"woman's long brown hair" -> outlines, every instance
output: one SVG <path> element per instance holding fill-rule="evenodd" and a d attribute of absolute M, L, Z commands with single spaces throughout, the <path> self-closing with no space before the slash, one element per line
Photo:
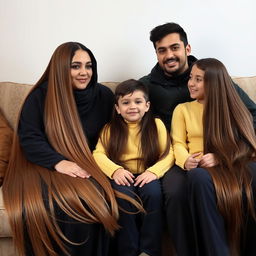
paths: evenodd
<path fill-rule="evenodd" d="M 243 222 L 244 210 L 249 212 L 255 219 L 254 204 L 251 186 L 252 178 L 248 166 L 251 161 L 255 161 L 256 147 L 256 138 L 251 115 L 238 95 L 234 87 L 234 85 L 224 65 L 216 59 L 209 58 L 197 61 L 194 65 L 205 72 L 204 77 L 204 85 L 205 95 L 203 121 L 203 131 L 204 153 L 214 153 L 219 165 L 208 169 L 213 179 L 217 197 L 217 205 L 225 221 L 227 229 L 227 234 L 232 256 L 239 256 L 240 241 Z M 243 202 L 242 195 L 244 190 L 247 200 L 246 206 Z"/>
<path fill-rule="evenodd" d="M 138 162 L 138 167 L 142 166 L 145 170 L 146 169 L 154 164 L 160 159 L 164 158 L 168 154 L 170 146 L 170 140 L 169 133 L 167 133 L 167 141 L 165 150 L 162 154 L 160 151 L 157 128 L 156 125 L 155 120 L 149 109 L 143 117 L 140 123 L 140 128 L 138 136 L 141 136 L 140 147 L 141 154 L 141 158 Z M 121 157 L 125 152 L 127 143 L 128 135 L 128 131 L 127 124 L 124 120 L 122 116 L 120 115 L 114 110 L 111 122 L 107 124 L 100 137 L 103 145 L 105 148 L 109 158 L 114 162 L 119 164 L 125 167 L 125 162 L 121 162 Z M 149 101 L 148 89 L 144 84 L 139 81 L 133 79 L 129 79 L 121 83 L 116 87 L 115 94 L 115 104 L 118 104 L 118 98 L 134 93 L 134 91 L 142 91 L 144 95 L 146 101 Z M 108 129 L 110 130 L 110 135 L 108 139 Z"/>
<path fill-rule="evenodd" d="M 69 255 L 62 241 L 75 244 L 64 236 L 57 224 L 54 209 L 55 203 L 69 216 L 81 222 L 88 223 L 101 223 L 111 235 L 119 228 L 117 221 L 118 217 L 118 207 L 115 196 L 131 201 L 138 209 L 142 210 L 140 204 L 125 195 L 113 190 L 107 178 L 99 168 L 93 158 L 87 143 L 79 118 L 71 86 L 70 65 L 76 50 L 82 49 L 88 52 L 91 58 L 94 58 L 91 52 L 81 44 L 70 42 L 61 45 L 56 49 L 44 74 L 35 86 L 33 90 L 43 82 L 48 80 L 47 95 L 45 100 L 44 121 L 47 138 L 55 150 L 91 174 L 90 179 L 75 178 L 52 171 L 31 163 L 26 158 L 19 143 L 17 131 L 14 136 L 14 140 L 9 164 L 3 185 L 3 194 L 4 202 L 9 218 L 15 244 L 20 255 L 25 255 L 25 250 L 26 238 L 23 230 L 27 230 L 35 256 L 57 256 L 51 241 L 52 239 L 63 252 Z M 93 73 L 94 80 L 98 75 Z M 48 204 L 43 203 L 47 200 Z"/>

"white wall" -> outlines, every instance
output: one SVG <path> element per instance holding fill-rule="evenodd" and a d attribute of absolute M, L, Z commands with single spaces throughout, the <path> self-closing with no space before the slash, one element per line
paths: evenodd
<path fill-rule="evenodd" d="M 192 46 L 192 54 L 199 58 L 206 57 L 215 57 L 220 59 L 227 67 L 231 75 L 240 76 L 249 76 L 256 75 L 256 66 L 255 62 L 256 56 L 255 44 L 256 40 L 256 0 L 180 0 L 176 1 L 168 0 L 75 0 L 0 0 L 0 81 L 8 81 L 28 83 L 35 83 L 44 71 L 55 48 L 60 44 L 67 41 L 78 41 L 84 44 L 93 51 L 98 62 L 99 81 L 120 81 L 130 78 L 138 78 L 148 73 L 156 62 L 155 52 L 149 38 L 149 33 L 151 29 L 158 25 L 171 21 L 179 23 L 187 32 L 189 41 Z"/>

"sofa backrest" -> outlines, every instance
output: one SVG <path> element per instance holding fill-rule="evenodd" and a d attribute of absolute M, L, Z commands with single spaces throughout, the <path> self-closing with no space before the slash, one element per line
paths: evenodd
<path fill-rule="evenodd" d="M 11 126 L 15 128 L 17 120 L 18 115 L 22 104 L 25 98 L 33 86 L 28 84 L 24 84 L 9 82 L 0 82 L 0 109 L 4 115 Z M 234 82 L 236 82 L 250 97 L 256 103 L 256 76 L 251 77 L 233 77 Z M 110 88 L 113 92 L 118 84 L 118 82 L 101 82 L 105 85 Z"/>
<path fill-rule="evenodd" d="M 16 128 L 17 119 L 21 107 L 23 102 L 30 91 L 32 89 L 33 85 L 28 84 L 24 84 L 9 82 L 0 82 L 0 110 L 4 115 L 11 126 L 12 128 Z M 106 83 L 101 83 L 108 87 L 114 92 L 116 86 L 117 86 L 118 82 L 104 82 Z"/>

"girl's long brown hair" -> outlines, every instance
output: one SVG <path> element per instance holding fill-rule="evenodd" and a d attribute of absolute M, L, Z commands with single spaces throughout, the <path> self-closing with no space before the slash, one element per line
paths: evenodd
<path fill-rule="evenodd" d="M 149 110 L 143 117 L 140 123 L 140 128 L 138 136 L 141 136 L 140 147 L 141 154 L 141 158 L 138 163 L 138 167 L 142 165 L 144 169 L 146 169 L 156 163 L 159 159 L 163 158 L 168 154 L 170 146 L 170 140 L 169 133 L 167 133 L 167 141 L 165 151 L 161 154 L 159 145 L 158 134 L 156 124 L 154 118 Z M 128 131 L 127 124 L 124 120 L 122 116 L 120 115 L 114 110 L 111 122 L 107 124 L 100 137 L 103 144 L 105 148 L 109 158 L 114 162 L 119 164 L 125 167 L 125 162 L 121 162 L 121 157 L 125 152 L 127 143 L 128 135 Z M 115 104 L 118 104 L 118 99 L 123 96 L 131 94 L 135 91 L 142 91 L 144 95 L 146 101 L 148 101 L 148 90 L 146 86 L 139 81 L 133 79 L 129 79 L 121 83 L 116 87 L 115 94 Z M 110 136 L 108 139 L 108 128 L 110 131 Z"/>
<path fill-rule="evenodd" d="M 216 59 L 209 58 L 198 60 L 194 65 L 205 72 L 204 77 L 204 85 L 205 95 L 203 121 L 203 131 L 204 153 L 214 153 L 219 165 L 208 169 L 213 179 L 217 197 L 217 202 L 220 212 L 224 218 L 226 223 L 228 240 L 231 248 L 231 255 L 238 256 L 239 252 L 241 234 L 243 222 L 243 210 L 248 211 L 255 219 L 254 204 L 251 186 L 252 178 L 248 166 L 251 161 L 255 161 L 256 145 L 256 138 L 251 115 L 238 95 L 234 87 L 234 85 L 224 65 Z M 242 197 L 244 190 L 248 202 L 244 205 Z"/>
<path fill-rule="evenodd" d="M 143 209 L 136 201 L 123 194 L 113 191 L 107 178 L 99 168 L 93 158 L 87 143 L 79 118 L 72 90 L 70 72 L 70 64 L 76 50 L 81 49 L 86 50 L 92 59 L 93 71 L 93 81 L 97 80 L 96 62 L 90 50 L 78 43 L 69 42 L 61 45 L 56 49 L 45 72 L 33 89 L 48 80 L 47 95 L 45 100 L 44 121 L 47 138 L 55 150 L 91 174 L 90 179 L 75 178 L 52 171 L 31 163 L 26 158 L 20 146 L 17 131 L 14 136 L 14 140 L 9 164 L 3 185 L 3 197 L 13 233 L 13 237 L 19 254 L 23 256 L 26 252 L 24 231 L 26 229 L 35 255 L 40 256 L 57 256 L 51 241 L 52 239 L 65 254 L 69 255 L 63 243 L 65 241 L 74 244 L 65 237 L 58 226 L 54 210 L 55 202 L 67 214 L 78 221 L 86 223 L 101 223 L 111 235 L 118 229 L 118 207 L 115 196 L 131 201 L 139 209 Z M 48 204 L 43 203 L 46 199 Z"/>

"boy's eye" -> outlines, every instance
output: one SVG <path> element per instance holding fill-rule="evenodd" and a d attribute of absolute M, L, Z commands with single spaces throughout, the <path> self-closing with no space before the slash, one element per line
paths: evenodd
<path fill-rule="evenodd" d="M 143 103 L 141 102 L 143 101 L 139 100 L 134 103 L 138 104 Z"/>

